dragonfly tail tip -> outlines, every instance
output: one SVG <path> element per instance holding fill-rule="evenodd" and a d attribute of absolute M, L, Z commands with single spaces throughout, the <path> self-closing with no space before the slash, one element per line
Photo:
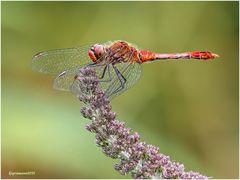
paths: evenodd
<path fill-rule="evenodd" d="M 218 54 L 212 53 L 213 58 L 219 58 L 220 56 Z"/>

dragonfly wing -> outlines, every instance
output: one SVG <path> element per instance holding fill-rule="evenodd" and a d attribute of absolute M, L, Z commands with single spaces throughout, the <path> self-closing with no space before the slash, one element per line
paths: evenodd
<path fill-rule="evenodd" d="M 80 67 L 87 63 L 91 62 L 91 60 L 88 56 L 88 52 L 86 52 L 90 49 L 91 45 L 85 45 L 87 46 L 82 46 L 77 48 L 73 48 L 61 49 L 52 50 L 41 52 L 35 55 L 32 60 L 32 66 L 33 70 L 40 71 L 38 72 L 48 73 L 56 75 L 66 70 L 71 69 L 76 67 Z"/>
<path fill-rule="evenodd" d="M 123 86 L 120 79 L 121 77 L 114 71 L 112 69 L 112 76 L 113 74 L 112 80 L 108 87 L 102 89 L 106 89 L 105 92 L 106 95 L 111 98 L 111 99 L 127 90 L 128 89 L 134 86 L 138 81 L 141 75 L 141 65 L 135 62 L 130 62 L 128 63 L 120 63 L 115 65 L 115 66 L 126 80 Z"/>
<path fill-rule="evenodd" d="M 66 91 L 70 91 L 71 90 L 71 86 L 75 80 L 74 78 L 78 73 L 79 75 L 79 72 L 80 68 L 73 68 L 71 69 L 70 69 L 66 71 L 64 71 L 57 76 L 54 80 L 54 81 L 53 85 L 54 89 Z"/>
<path fill-rule="evenodd" d="M 96 71 L 98 77 L 102 77 L 103 74 L 105 76 L 104 77 L 100 79 L 99 84 L 101 88 L 105 93 L 107 97 L 111 98 L 111 99 L 117 96 L 126 90 L 132 87 L 136 84 L 140 77 L 141 73 L 141 66 L 137 63 L 134 62 L 130 63 L 120 63 L 116 65 L 115 66 L 126 80 L 126 81 L 123 87 L 120 86 L 122 86 L 118 76 L 113 67 L 111 64 L 99 66 L 95 66 L 94 68 Z M 67 84 L 67 86 L 63 86 L 69 89 L 69 85 L 72 92 L 79 95 L 80 94 L 84 94 L 88 93 L 81 90 L 86 88 L 82 88 L 83 84 L 78 80 L 74 80 L 74 76 L 80 71 L 76 70 L 71 73 L 67 72 L 66 74 L 68 74 L 67 77 L 68 77 L 73 80 L 71 84 Z M 66 84 L 64 83 L 60 83 L 61 84 Z M 59 84 L 59 83 L 55 83 L 55 84 Z"/>

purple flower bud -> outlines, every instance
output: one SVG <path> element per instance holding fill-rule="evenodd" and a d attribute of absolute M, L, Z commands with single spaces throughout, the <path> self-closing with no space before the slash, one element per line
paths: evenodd
<path fill-rule="evenodd" d="M 190 171 L 188 172 L 184 172 L 181 176 L 180 178 L 185 179 L 208 179 L 208 177 L 204 176 L 197 172 Z"/>
<path fill-rule="evenodd" d="M 93 112 L 91 108 L 87 107 L 82 107 L 80 111 L 83 116 L 83 117 L 91 119 L 93 114 Z"/>
<path fill-rule="evenodd" d="M 163 166 L 163 177 L 166 178 L 177 178 L 181 176 L 181 175 L 184 171 L 184 166 L 181 164 L 174 162 L 169 162 L 167 165 Z"/>
<path fill-rule="evenodd" d="M 97 131 L 97 127 L 93 124 L 89 124 L 84 127 L 89 131 L 93 133 L 96 133 Z"/>

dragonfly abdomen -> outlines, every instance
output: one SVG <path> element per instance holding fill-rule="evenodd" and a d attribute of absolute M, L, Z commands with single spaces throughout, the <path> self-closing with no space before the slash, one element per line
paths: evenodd
<path fill-rule="evenodd" d="M 208 51 L 202 51 L 186 52 L 182 53 L 168 54 L 164 54 L 156 53 L 149 51 L 144 50 L 140 50 L 139 52 L 139 56 L 140 60 L 142 63 L 145 62 L 157 60 L 175 59 L 200 59 L 204 60 L 213 59 L 217 57 L 220 57 L 216 54 L 212 53 Z"/>

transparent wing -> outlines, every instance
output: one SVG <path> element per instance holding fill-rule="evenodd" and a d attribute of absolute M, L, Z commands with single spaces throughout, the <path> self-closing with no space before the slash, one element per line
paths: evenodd
<path fill-rule="evenodd" d="M 79 74 L 79 70 L 85 66 L 93 64 L 95 68 L 100 78 L 102 73 L 105 66 L 106 66 L 106 62 L 104 60 L 104 56 L 103 56 L 98 59 L 99 62 L 95 63 L 97 62 L 93 63 L 90 59 L 89 61 L 84 61 L 84 63 L 79 64 L 75 66 L 72 64 L 70 64 L 74 66 L 61 66 L 64 67 L 62 68 L 67 67 L 66 70 L 65 70 L 58 74 L 54 81 L 54 85 L 53 86 L 55 89 L 67 91 L 71 90 L 75 93 L 80 93 L 79 90 L 79 85 L 76 87 L 72 89 L 71 87 L 75 79 L 74 77 L 78 74 Z M 87 57 L 83 59 L 89 59 L 88 55 Z M 85 56 L 80 56 L 83 57 Z M 73 58 L 72 60 L 74 60 Z M 78 61 L 77 63 L 79 63 Z M 88 51 L 88 48 L 87 49 Z M 87 55 L 87 52 L 86 53 Z"/>
<path fill-rule="evenodd" d="M 115 66 L 126 80 L 123 86 L 122 84 L 119 75 L 118 76 L 116 72 L 114 72 L 114 76 L 112 80 L 112 81 L 107 88 L 106 87 L 105 93 L 108 97 L 113 98 L 119 95 L 128 89 L 134 86 L 138 81 L 141 75 L 141 65 L 135 62 L 131 62 L 129 63 L 120 63 L 115 65 Z"/>
<path fill-rule="evenodd" d="M 113 98 L 117 96 L 126 90 L 132 87 L 136 84 L 139 79 L 141 75 L 141 65 L 135 62 L 130 62 L 132 63 L 120 63 L 115 65 L 115 66 L 126 80 L 123 86 L 122 85 L 120 79 L 119 81 L 119 76 L 116 72 L 112 65 L 112 64 L 105 65 L 101 66 L 98 66 L 94 67 L 97 73 L 98 77 L 102 77 L 104 73 L 104 77 L 99 81 L 101 89 L 105 92 L 106 96 L 112 99 Z M 81 89 L 82 84 L 77 80 L 75 80 L 71 85 L 70 83 L 70 88 L 72 92 L 79 95 L 79 94 L 83 93 Z M 75 71 L 75 76 L 78 72 L 79 71 Z M 106 70 L 103 69 L 107 68 L 106 69 Z"/>
<path fill-rule="evenodd" d="M 73 68 L 66 71 L 64 71 L 57 76 L 54 80 L 54 81 L 53 85 L 54 89 L 66 91 L 70 91 L 70 88 L 73 83 L 75 79 L 74 78 L 78 73 L 79 75 L 79 72 L 80 68 L 76 67 L 78 68 Z"/>
<path fill-rule="evenodd" d="M 41 52 L 35 55 L 32 60 L 32 66 L 33 70 L 40 71 L 38 72 L 48 73 L 56 75 L 61 73 L 62 72 L 73 68 L 80 67 L 87 63 L 92 62 L 90 58 L 88 56 L 88 50 L 90 49 L 91 45 L 87 45 L 75 48 L 60 49 L 52 50 Z"/>
<path fill-rule="evenodd" d="M 54 89 L 66 91 L 71 91 L 76 94 L 80 94 L 81 93 L 80 88 L 80 82 L 79 84 L 78 80 L 75 80 L 75 76 L 79 74 L 81 68 L 82 68 L 86 65 L 82 65 L 84 66 L 72 68 L 62 72 L 58 75 L 57 76 L 54 80 L 54 81 L 53 85 Z M 101 65 L 101 63 L 94 66 L 94 67 L 96 71 L 98 77 L 101 77 L 104 71 L 104 69 L 107 65 L 103 63 Z M 108 72 L 106 72 L 107 75 L 103 78 L 106 79 L 107 79 Z"/>
<path fill-rule="evenodd" d="M 45 73 L 56 75 L 53 86 L 55 89 L 69 91 L 72 84 L 74 80 L 74 76 L 79 73 L 79 69 L 86 65 L 91 64 L 94 62 L 89 58 L 88 54 L 88 50 L 90 49 L 92 45 L 84 45 L 86 46 L 82 46 L 74 48 L 58 49 L 41 52 L 35 55 L 32 60 L 32 66 L 33 70 L 34 70 Z M 102 57 L 98 59 L 98 64 L 104 64 L 103 57 Z M 111 41 L 103 43 L 103 42 L 100 43 L 107 45 L 112 42 L 109 42 Z"/>

